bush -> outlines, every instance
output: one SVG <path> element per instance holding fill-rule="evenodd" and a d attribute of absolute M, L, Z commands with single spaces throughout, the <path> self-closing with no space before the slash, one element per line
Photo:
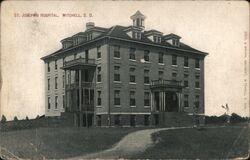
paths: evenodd
<path fill-rule="evenodd" d="M 25 119 L 28 120 L 29 120 L 28 116 L 27 115 Z"/>
<path fill-rule="evenodd" d="M 18 119 L 16 115 L 14 118 L 14 121 L 18 121 Z"/>
<path fill-rule="evenodd" d="M 1 122 L 4 123 L 7 121 L 6 117 L 3 115 L 2 114 Z"/>
<path fill-rule="evenodd" d="M 40 117 L 38 114 L 35 119 L 39 119 Z"/>
<path fill-rule="evenodd" d="M 232 113 L 231 118 L 231 123 L 237 123 L 246 121 L 247 119 L 244 118 L 235 113 Z"/>

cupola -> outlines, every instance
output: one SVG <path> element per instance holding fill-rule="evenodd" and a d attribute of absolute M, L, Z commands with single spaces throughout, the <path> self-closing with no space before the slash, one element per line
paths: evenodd
<path fill-rule="evenodd" d="M 135 14 L 130 17 L 133 21 L 133 26 L 144 29 L 145 28 L 144 25 L 144 20 L 146 19 L 146 15 L 145 17 L 140 11 L 137 11 Z"/>

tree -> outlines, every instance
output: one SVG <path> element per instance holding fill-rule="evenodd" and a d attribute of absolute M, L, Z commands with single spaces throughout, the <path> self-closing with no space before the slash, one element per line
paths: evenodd
<path fill-rule="evenodd" d="M 18 119 L 16 115 L 14 118 L 14 121 L 18 121 Z"/>
<path fill-rule="evenodd" d="M 41 116 L 37 115 L 36 119 L 39 119 L 40 117 Z"/>
<path fill-rule="evenodd" d="M 26 116 L 26 120 L 29 120 L 28 116 Z"/>
<path fill-rule="evenodd" d="M 6 117 L 3 115 L 2 114 L 1 122 L 4 123 L 7 121 Z"/>

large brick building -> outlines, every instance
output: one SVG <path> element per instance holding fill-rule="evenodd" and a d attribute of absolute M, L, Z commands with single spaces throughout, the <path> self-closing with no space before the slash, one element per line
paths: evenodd
<path fill-rule="evenodd" d="M 207 53 L 199 51 L 183 43 L 180 36 L 173 34 L 165 34 L 156 30 L 150 30 L 146 31 L 144 28 L 145 16 L 138 11 L 131 16 L 132 22 L 132 26 L 115 26 L 108 28 L 96 27 L 93 22 L 86 23 L 86 31 L 78 33 L 70 37 L 61 40 L 62 45 L 61 49 L 41 59 L 45 61 L 46 93 L 46 116 L 63 116 L 68 117 L 76 126 L 88 126 L 95 125 L 99 126 L 108 125 L 156 125 L 160 123 L 167 123 L 171 124 L 169 117 L 177 118 L 180 123 L 185 120 L 185 115 L 195 113 L 201 114 L 204 113 L 204 59 Z"/>

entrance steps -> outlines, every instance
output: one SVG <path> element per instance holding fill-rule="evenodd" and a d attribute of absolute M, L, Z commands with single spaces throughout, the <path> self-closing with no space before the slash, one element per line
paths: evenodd
<path fill-rule="evenodd" d="M 194 117 L 191 115 L 186 114 L 188 113 L 182 112 L 162 112 L 160 113 L 159 114 L 159 125 L 166 127 L 178 127 L 189 126 L 193 126 L 194 124 Z"/>

